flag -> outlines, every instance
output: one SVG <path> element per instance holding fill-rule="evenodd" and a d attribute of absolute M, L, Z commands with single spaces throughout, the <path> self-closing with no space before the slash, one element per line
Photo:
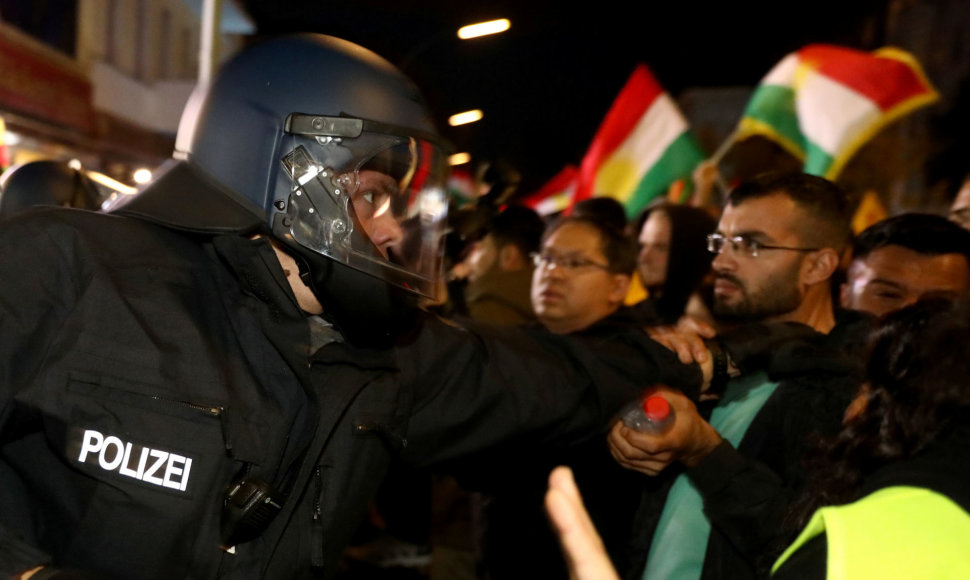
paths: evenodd
<path fill-rule="evenodd" d="M 472 176 L 468 171 L 461 169 L 453 169 L 449 177 L 447 184 L 448 193 L 455 203 L 456 207 L 461 207 L 473 201 L 477 198 L 477 194 L 475 181 Z"/>
<path fill-rule="evenodd" d="M 804 162 L 804 172 L 834 179 L 851 156 L 868 140 L 890 122 L 937 100 L 938 96 L 913 56 L 899 49 L 885 48 L 869 53 L 835 46 L 818 44 L 808 46 L 787 56 L 764 77 L 747 106 L 738 129 L 738 140 L 756 134 L 772 139 Z"/>
<path fill-rule="evenodd" d="M 574 193 L 578 169 L 572 165 L 567 165 L 541 188 L 536 192 L 523 199 L 522 203 L 544 216 L 560 212 L 569 207 Z"/>
<path fill-rule="evenodd" d="M 600 126 L 581 164 L 573 203 L 595 196 L 610 196 L 624 204 L 628 216 L 632 218 L 655 197 L 667 194 L 668 187 L 679 179 L 689 179 L 691 172 L 704 158 L 702 151 L 689 132 L 688 124 L 672 99 L 657 82 L 645 65 L 639 64 L 636 68 L 614 102 Z"/>

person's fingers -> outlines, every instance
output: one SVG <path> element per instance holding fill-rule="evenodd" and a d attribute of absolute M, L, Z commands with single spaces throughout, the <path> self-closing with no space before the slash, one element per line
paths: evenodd
<path fill-rule="evenodd" d="M 560 466 L 551 471 L 549 479 L 549 488 L 556 489 L 562 492 L 568 497 L 578 502 L 582 502 L 579 490 L 577 486 L 571 468 Z"/>
<path fill-rule="evenodd" d="M 617 422 L 608 435 L 607 440 L 611 450 L 615 450 L 620 456 L 627 460 L 636 459 L 642 459 L 647 457 L 647 453 L 633 446 L 624 435 L 624 431 L 630 431 L 621 422 Z"/>
<path fill-rule="evenodd" d="M 612 456 L 624 468 L 641 472 L 654 476 L 668 466 L 674 459 L 674 454 L 668 450 L 658 449 L 653 452 L 643 449 L 642 447 L 653 447 L 655 443 L 652 436 L 629 429 L 618 422 L 611 431 L 607 438 L 608 447 Z"/>
<path fill-rule="evenodd" d="M 647 329 L 648 335 L 654 340 L 677 354 L 680 361 L 685 364 L 689 364 L 693 362 L 703 363 L 710 357 L 702 336 L 686 327 L 678 328 L 664 326 L 662 327 L 651 327 Z"/>
<path fill-rule="evenodd" d="M 546 509 L 557 533 L 565 555 L 570 572 L 570 577 L 576 580 L 617 580 L 618 576 L 610 561 L 602 542 L 585 509 L 569 468 L 557 467 L 550 476 L 549 488 L 545 499 Z"/>
<path fill-rule="evenodd" d="M 709 339 L 715 338 L 717 335 L 717 330 L 709 323 L 705 321 L 697 319 L 692 319 L 694 323 L 694 328 L 695 332 L 704 338 Z"/>

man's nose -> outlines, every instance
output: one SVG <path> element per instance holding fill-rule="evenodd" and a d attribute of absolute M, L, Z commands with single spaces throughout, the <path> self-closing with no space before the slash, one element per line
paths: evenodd
<path fill-rule="evenodd" d="M 386 257 L 388 254 L 388 249 L 399 245 L 403 240 L 403 231 L 401 227 L 392 216 L 385 214 L 385 215 L 374 219 L 372 223 L 371 234 L 372 240 Z"/>
<path fill-rule="evenodd" d="M 712 269 L 716 271 L 733 271 L 736 267 L 736 262 L 732 256 L 733 250 L 730 246 L 730 244 L 725 244 L 719 253 L 715 254 L 712 263 Z"/>
<path fill-rule="evenodd" d="M 543 279 L 561 279 L 564 275 L 564 269 L 561 265 L 554 261 L 550 261 L 541 264 L 537 267 L 540 271 L 540 277 Z"/>

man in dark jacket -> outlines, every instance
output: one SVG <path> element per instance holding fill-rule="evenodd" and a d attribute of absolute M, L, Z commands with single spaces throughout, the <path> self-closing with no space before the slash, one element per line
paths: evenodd
<path fill-rule="evenodd" d="M 715 233 L 708 237 L 715 277 L 715 318 L 731 330 L 721 335 L 741 373 L 724 385 L 719 401 L 698 406 L 676 392 L 668 395 L 677 419 L 663 434 L 639 433 L 617 424 L 608 439 L 615 457 L 624 466 L 659 478 L 647 479 L 630 561 L 623 572 L 627 577 L 674 578 L 755 578 L 758 558 L 777 535 L 791 493 L 803 479 L 801 461 L 809 435 L 836 431 L 853 388 L 857 363 L 829 336 L 837 325 L 829 279 L 835 273 L 849 236 L 843 192 L 824 179 L 803 174 L 768 175 L 739 186 L 731 194 Z"/>
<path fill-rule="evenodd" d="M 444 223 L 444 156 L 415 90 L 390 64 L 360 47 L 328 37 L 305 35 L 256 44 L 228 63 L 212 83 L 193 96 L 183 117 L 173 159 L 147 188 L 104 213 L 49 208 L 0 223 L 0 575 L 24 578 L 328 578 L 394 454 L 414 465 L 445 463 L 474 452 L 573 443 L 591 434 L 649 376 L 689 385 L 700 381 L 697 368 L 681 366 L 658 345 L 634 333 L 582 343 L 544 335 L 474 333 L 420 317 L 415 297 L 434 293 L 439 278 L 441 229 Z"/>
<path fill-rule="evenodd" d="M 529 207 L 512 205 L 491 218 L 484 236 L 474 243 L 465 262 L 468 272 L 464 298 L 470 318 L 494 324 L 509 325 L 535 322 L 535 314 L 530 301 L 529 290 L 533 273 L 532 254 L 538 250 L 544 226 L 542 218 Z"/>
<path fill-rule="evenodd" d="M 484 561 L 490 578 L 567 578 L 556 541 L 550 532 L 542 506 L 542 500 L 549 471 L 558 464 L 568 464 L 574 469 L 595 522 L 605 535 L 608 547 L 624 546 L 632 510 L 623 509 L 636 500 L 639 489 L 626 483 L 636 483 L 636 475 L 621 468 L 613 461 L 601 437 L 559 453 L 508 455 L 505 460 L 513 463 L 516 478 L 499 482 L 487 507 Z M 606 338 L 638 327 L 638 320 L 631 308 L 622 305 L 636 262 L 636 249 L 631 240 L 609 224 L 593 218 L 572 216 L 554 222 L 545 231 L 532 282 L 532 299 L 543 327 L 551 333 Z"/>

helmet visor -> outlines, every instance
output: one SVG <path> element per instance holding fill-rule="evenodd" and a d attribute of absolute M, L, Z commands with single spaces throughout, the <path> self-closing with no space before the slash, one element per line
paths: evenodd
<path fill-rule="evenodd" d="M 311 134 L 299 131 L 299 122 L 287 122 L 293 136 L 284 148 L 283 167 L 292 184 L 286 207 L 277 206 L 286 215 L 279 222 L 283 227 L 283 233 L 304 247 L 420 295 L 434 297 L 439 287 L 447 209 L 446 185 L 448 170 L 445 148 L 429 136 L 386 125 L 355 119 L 300 116 L 310 127 Z M 329 126 L 314 128 L 313 121 L 322 119 L 336 122 Z"/>

